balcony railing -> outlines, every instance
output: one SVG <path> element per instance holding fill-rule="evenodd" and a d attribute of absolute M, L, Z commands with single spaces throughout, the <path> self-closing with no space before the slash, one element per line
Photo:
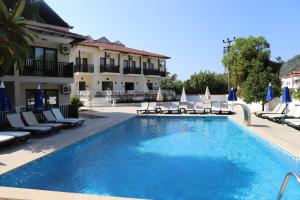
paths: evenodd
<path fill-rule="evenodd" d="M 143 71 L 144 75 L 156 75 L 160 76 L 160 71 L 155 69 L 144 69 Z"/>
<path fill-rule="evenodd" d="M 164 73 L 158 69 L 144 69 L 143 71 L 144 75 L 150 75 L 163 76 L 165 72 Z"/>
<path fill-rule="evenodd" d="M 73 63 L 60 62 L 52 61 L 44 61 L 31 59 L 27 59 L 23 70 L 20 70 L 20 75 L 23 76 L 35 76 L 54 77 L 65 77 L 72 78 L 74 73 L 73 68 Z"/>
<path fill-rule="evenodd" d="M 90 73 L 94 73 L 94 65 L 92 64 L 81 64 L 79 65 L 75 65 L 74 68 L 74 72 L 81 72 Z"/>
<path fill-rule="evenodd" d="M 118 64 L 117 66 L 111 65 L 100 65 L 100 73 L 106 72 L 113 73 L 120 73 L 120 67 Z"/>
<path fill-rule="evenodd" d="M 141 68 L 133 67 L 125 67 L 124 70 L 124 74 L 141 74 Z"/>

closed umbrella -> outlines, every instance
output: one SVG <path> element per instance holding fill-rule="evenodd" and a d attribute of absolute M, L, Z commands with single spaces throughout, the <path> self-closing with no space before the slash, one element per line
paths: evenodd
<path fill-rule="evenodd" d="M 40 109 L 41 108 L 44 106 L 44 102 L 43 101 L 44 95 L 43 91 L 40 86 L 39 84 L 38 87 L 35 93 L 34 97 L 35 105 L 34 103 L 34 108 Z"/>
<path fill-rule="evenodd" d="M 228 96 L 228 101 L 237 101 L 237 97 L 234 89 L 232 87 L 231 89 Z"/>
<path fill-rule="evenodd" d="M 182 93 L 181 97 L 180 102 L 186 103 L 187 102 L 187 98 L 184 87 L 183 86 Z"/>
<path fill-rule="evenodd" d="M 282 99 L 282 103 L 286 103 L 287 105 L 286 110 L 286 114 L 288 111 L 288 103 L 292 102 L 292 100 L 288 87 L 284 87 L 283 90 Z"/>
<path fill-rule="evenodd" d="M 206 101 L 210 101 L 211 99 L 211 97 L 210 92 L 208 87 L 207 85 L 204 97 L 205 102 Z"/>
<path fill-rule="evenodd" d="M 266 100 L 268 103 L 268 110 L 270 110 L 270 100 L 271 102 L 274 98 L 274 95 L 273 88 L 270 82 L 268 88 L 266 99 Z"/>
<path fill-rule="evenodd" d="M 5 112 L 9 111 L 13 108 L 11 108 L 11 103 L 9 99 L 8 95 L 6 91 L 4 83 L 2 82 L 0 86 L 0 111 L 4 111 Z"/>
<path fill-rule="evenodd" d="M 234 102 L 237 101 L 237 97 L 234 89 L 232 87 L 229 92 L 228 99 L 226 100 L 231 101 L 231 109 L 233 112 Z"/>
<path fill-rule="evenodd" d="M 163 101 L 163 97 L 160 87 L 157 94 L 156 102 L 157 101 Z"/>

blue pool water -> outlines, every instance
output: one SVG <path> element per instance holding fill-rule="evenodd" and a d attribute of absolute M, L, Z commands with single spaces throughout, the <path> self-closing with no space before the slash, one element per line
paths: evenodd
<path fill-rule="evenodd" d="M 6 186 L 92 194 L 153 199 L 191 199 L 214 200 L 275 200 L 285 174 L 289 171 L 300 172 L 299 161 L 277 149 L 254 135 L 246 129 L 225 117 L 179 117 L 165 117 L 157 118 L 137 117 L 120 124 L 85 140 L 24 166 L 0 176 L 0 185 Z M 284 199 L 300 199 L 300 192 L 294 181 L 290 181 Z"/>

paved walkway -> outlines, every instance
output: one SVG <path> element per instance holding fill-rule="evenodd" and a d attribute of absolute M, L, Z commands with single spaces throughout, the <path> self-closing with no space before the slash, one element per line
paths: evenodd
<path fill-rule="evenodd" d="M 83 116 L 87 118 L 85 124 L 81 127 L 63 130 L 59 133 L 54 134 L 47 137 L 41 138 L 30 139 L 27 143 L 16 145 L 0 150 L 0 174 L 4 173 L 32 161 L 55 151 L 92 135 L 98 132 L 113 126 L 136 115 L 136 107 L 108 107 L 104 108 L 98 108 L 91 112 L 84 112 Z M 300 158 L 300 131 L 298 131 L 285 125 L 281 125 L 270 121 L 258 118 L 252 114 L 252 125 L 247 127 L 259 136 L 274 144 L 288 152 Z M 110 199 L 107 197 L 101 197 L 93 195 L 82 195 L 58 192 L 51 192 L 45 191 L 10 188 L 0 187 L 0 199 L 73 199 L 85 199 L 90 200 L 99 199 Z M 238 113 L 229 117 L 241 124 L 243 123 L 243 114 L 241 109 L 237 107 L 235 110 Z M 100 118 L 92 118 L 89 116 L 97 116 Z"/>

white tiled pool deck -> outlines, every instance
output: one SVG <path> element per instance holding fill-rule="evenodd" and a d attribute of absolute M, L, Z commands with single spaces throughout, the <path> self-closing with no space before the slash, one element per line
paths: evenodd
<path fill-rule="evenodd" d="M 91 112 L 85 112 L 89 114 L 101 116 L 101 118 L 95 119 L 86 119 L 85 124 L 81 127 L 63 130 L 59 133 L 54 134 L 47 137 L 31 139 L 27 143 L 16 145 L 0 150 L 0 174 L 4 173 L 32 161 L 62 148 L 92 135 L 98 132 L 113 126 L 130 118 L 136 116 L 136 111 L 137 107 L 107 107 L 103 108 L 98 108 Z M 252 114 L 252 121 L 251 126 L 247 127 L 257 135 L 274 144 L 295 156 L 300 158 L 300 131 L 298 131 L 285 125 L 282 125 L 258 118 Z M 72 200 L 83 199 L 91 200 L 98 199 L 126 199 L 122 198 L 101 197 L 93 195 L 74 194 L 70 193 L 45 191 L 0 187 L 0 199 L 31 199 L 35 200 L 40 199 L 68 199 Z M 230 115 L 229 118 L 241 124 L 243 123 L 242 109 L 236 107 L 236 115 Z M 194 115 L 180 115 L 183 116 L 196 116 Z M 168 115 L 160 115 L 164 117 Z"/>

